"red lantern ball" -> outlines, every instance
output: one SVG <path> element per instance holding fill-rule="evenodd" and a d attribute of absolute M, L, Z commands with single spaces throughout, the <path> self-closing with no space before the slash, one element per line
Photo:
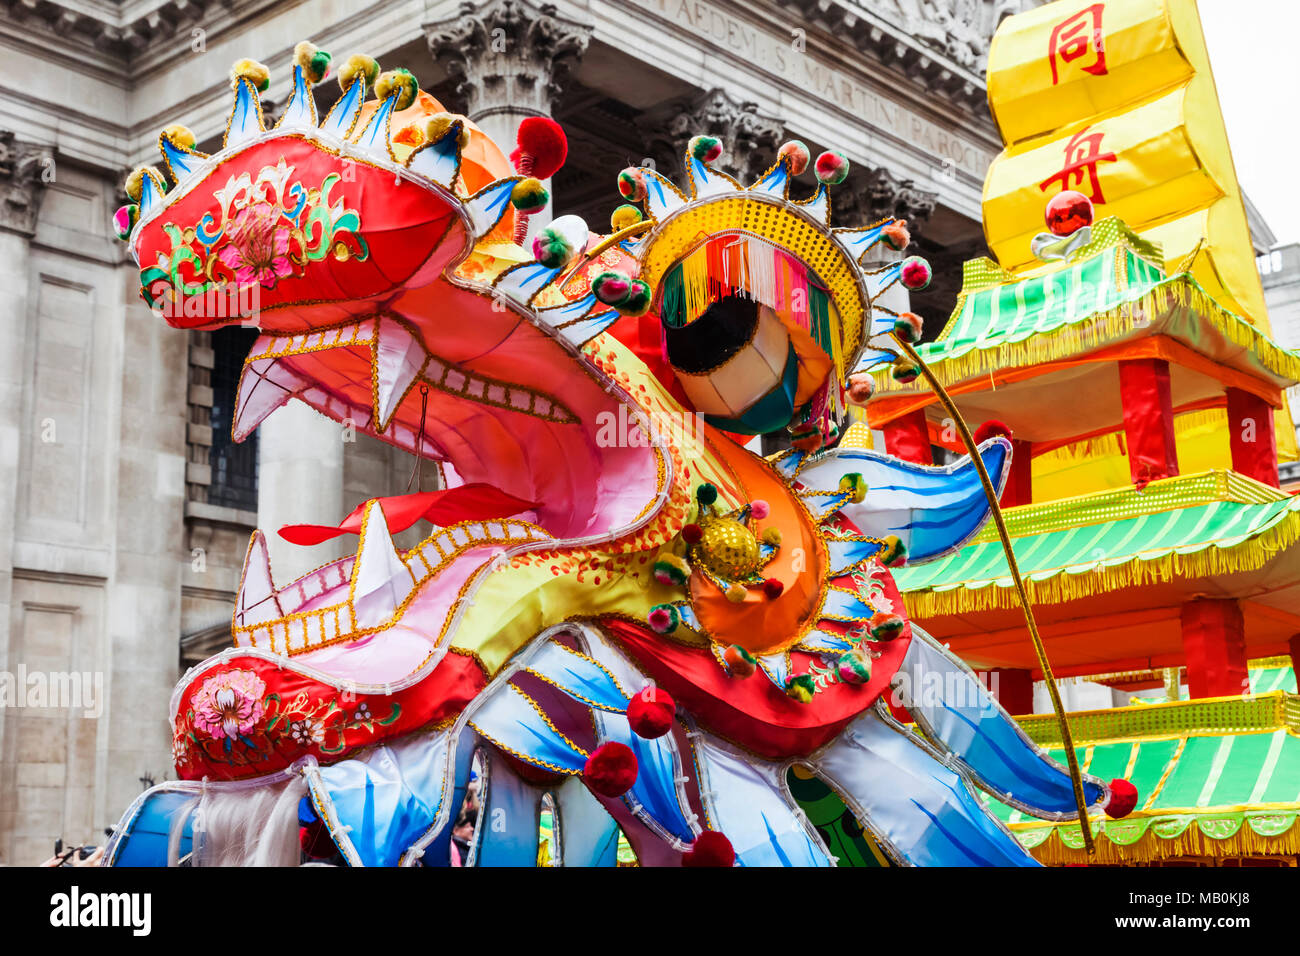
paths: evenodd
<path fill-rule="evenodd" d="M 1127 816 L 1136 806 L 1138 795 L 1136 787 L 1129 781 L 1118 777 L 1109 783 L 1110 797 L 1104 809 L 1109 817 L 1117 819 Z"/>
<path fill-rule="evenodd" d="M 980 444 L 984 441 L 994 437 L 1012 438 L 1012 430 L 1000 420 L 992 419 L 984 422 L 976 428 L 973 437 L 976 444 Z"/>
<path fill-rule="evenodd" d="M 683 867 L 733 867 L 735 860 L 735 852 L 728 838 L 720 832 L 711 830 L 704 830 L 697 837 L 690 850 L 683 854 L 682 863 Z"/>
<path fill-rule="evenodd" d="M 1092 201 L 1085 195 L 1076 191 L 1068 190 L 1060 193 L 1051 199 L 1046 206 L 1045 219 L 1049 230 L 1055 235 L 1064 237 L 1071 235 L 1079 229 L 1092 224 L 1094 219 L 1094 211 Z"/>
<path fill-rule="evenodd" d="M 675 703 L 671 695 L 661 688 L 651 685 L 634 695 L 628 705 L 626 713 L 629 724 L 634 733 L 643 738 L 652 739 L 665 735 L 672 727 L 675 711 Z"/>
<path fill-rule="evenodd" d="M 588 758 L 583 768 L 583 779 L 590 789 L 599 794 L 611 798 L 620 796 L 632 787 L 637 778 L 638 768 L 636 756 L 629 746 L 615 741 L 608 741 L 595 749 Z"/>

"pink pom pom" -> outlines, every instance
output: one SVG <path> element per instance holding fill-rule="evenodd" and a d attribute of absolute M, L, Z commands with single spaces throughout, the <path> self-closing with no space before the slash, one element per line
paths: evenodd
<path fill-rule="evenodd" d="M 767 517 L 770 512 L 770 507 L 767 501 L 762 499 L 757 499 L 751 503 L 751 513 L 754 518 L 761 520 Z"/>

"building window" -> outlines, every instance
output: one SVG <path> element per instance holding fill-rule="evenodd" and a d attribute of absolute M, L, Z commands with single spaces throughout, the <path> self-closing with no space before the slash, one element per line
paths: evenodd
<path fill-rule="evenodd" d="M 257 337 L 258 329 L 229 326 L 211 333 L 213 364 L 211 374 L 212 404 L 210 416 L 211 442 L 209 457 L 211 474 L 207 503 L 252 512 L 257 511 L 257 478 L 258 444 L 256 432 L 240 443 L 233 442 L 231 435 L 239 380 L 244 361 Z"/>

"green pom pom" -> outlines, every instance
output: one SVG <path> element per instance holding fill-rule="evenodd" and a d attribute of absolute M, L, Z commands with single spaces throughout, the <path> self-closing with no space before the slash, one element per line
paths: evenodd
<path fill-rule="evenodd" d="M 674 605 L 666 604 L 661 604 L 653 607 L 647 614 L 647 622 L 652 630 L 660 634 L 669 634 L 676 630 L 681 622 L 680 612 Z"/>
<path fill-rule="evenodd" d="M 397 96 L 394 106 L 395 111 L 405 110 L 413 104 L 419 91 L 418 81 L 410 71 L 403 68 L 399 68 L 381 73 L 374 82 L 376 95 L 382 102 L 390 96 Z"/>
<path fill-rule="evenodd" d="M 324 80 L 328 74 L 332 59 L 331 55 L 308 41 L 302 41 L 294 47 L 294 61 L 302 70 L 305 77 L 313 83 L 318 83 Z"/>
<path fill-rule="evenodd" d="M 697 487 L 696 494 L 696 498 L 701 505 L 709 506 L 716 502 L 718 495 L 718 490 L 712 483 L 702 483 Z"/>
<path fill-rule="evenodd" d="M 636 167 L 627 167 L 618 174 L 617 183 L 620 194 L 629 201 L 638 202 L 644 200 L 646 195 L 646 190 L 643 171 Z"/>
<path fill-rule="evenodd" d="M 838 491 L 848 493 L 853 503 L 861 503 L 865 498 L 868 489 L 864 476 L 860 473 L 848 473 L 841 477 L 838 484 Z"/>
<path fill-rule="evenodd" d="M 549 200 L 549 193 L 540 180 L 531 177 L 522 180 L 513 187 L 511 194 L 511 201 L 516 210 L 529 214 L 534 213 L 544 208 Z"/>
<path fill-rule="evenodd" d="M 133 203 L 121 207 L 116 211 L 113 217 L 114 230 L 119 239 L 125 241 L 128 237 L 139 219 L 139 207 Z"/>
<path fill-rule="evenodd" d="M 597 299 L 603 303 L 616 307 L 621 305 L 628 297 L 631 286 L 631 280 L 625 273 L 614 271 L 603 271 L 591 280 L 591 288 Z"/>
<path fill-rule="evenodd" d="M 352 54 L 338 70 L 338 80 L 341 88 L 346 91 L 356 79 L 361 78 L 365 83 L 365 87 L 367 91 L 374 86 L 380 71 L 379 62 L 372 57 L 362 54 Z"/>
<path fill-rule="evenodd" d="M 807 674 L 790 677 L 787 681 L 785 689 L 788 696 L 802 703 L 810 703 L 815 695 L 816 685 L 812 676 Z"/>
<path fill-rule="evenodd" d="M 631 282 L 628 294 L 625 300 L 617 306 L 619 313 L 628 316 L 640 316 L 649 311 L 653 296 L 651 288 L 646 282 L 640 279 L 636 279 Z"/>
<path fill-rule="evenodd" d="M 722 143 L 718 138 L 704 135 L 697 135 L 690 140 L 688 147 L 689 154 L 695 159 L 706 164 L 711 163 L 720 157 L 722 150 Z"/>
<path fill-rule="evenodd" d="M 535 261 L 548 268 L 561 268 L 570 261 L 574 253 L 573 247 L 569 240 L 557 230 L 551 227 L 547 227 L 536 236 L 533 243 L 533 250 Z"/>

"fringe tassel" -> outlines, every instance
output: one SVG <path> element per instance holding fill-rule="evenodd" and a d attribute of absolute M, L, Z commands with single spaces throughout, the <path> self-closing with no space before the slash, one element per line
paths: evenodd
<path fill-rule="evenodd" d="M 1300 514 L 1293 512 L 1255 538 L 1235 547 L 1225 549 L 1210 545 L 1200 551 L 1188 554 L 1171 554 L 1153 559 L 1134 558 L 1123 564 L 1077 574 L 1058 573 L 1048 580 L 1037 580 L 1027 577 L 1025 583 L 1032 603 L 1057 605 L 1130 587 L 1184 578 L 1216 576 L 1257 570 L 1281 551 L 1300 541 Z M 993 585 L 977 588 L 963 586 L 943 591 L 921 590 L 909 592 L 903 579 L 903 596 L 911 616 L 922 621 L 935 617 L 998 609 L 1017 610 L 1020 606 L 1014 587 Z"/>
<path fill-rule="evenodd" d="M 1233 836 L 1222 839 L 1207 837 L 1193 820 L 1180 835 L 1167 839 L 1159 836 L 1150 828 L 1139 840 L 1127 845 L 1115 844 L 1101 833 L 1096 843 L 1096 855 L 1090 857 L 1082 847 L 1075 849 L 1060 842 L 1057 828 L 1040 844 L 1029 851 L 1040 862 L 1049 866 L 1080 864 L 1132 865 L 1184 857 L 1210 857 L 1218 859 L 1247 856 L 1293 856 L 1300 853 L 1300 827 L 1294 826 L 1278 836 L 1260 836 L 1245 821 Z"/>
<path fill-rule="evenodd" d="M 1169 311 L 1174 305 L 1197 312 L 1232 345 L 1253 352 L 1266 369 L 1279 376 L 1300 381 L 1300 356 L 1276 345 L 1262 332 L 1235 314 L 1224 309 L 1192 279 L 1181 276 L 1158 283 L 1142 296 L 1053 331 L 1033 335 L 1019 342 L 1000 342 L 996 339 L 984 348 L 972 348 L 960 355 L 945 359 L 942 354 L 924 355 L 943 384 L 952 384 L 1007 367 L 1022 367 L 1075 355 L 1113 343 L 1116 338 L 1131 331 L 1138 317 L 1158 315 Z M 905 390 L 886 373 L 876 375 L 878 392 Z M 942 336 L 936 344 L 947 343 Z"/>

